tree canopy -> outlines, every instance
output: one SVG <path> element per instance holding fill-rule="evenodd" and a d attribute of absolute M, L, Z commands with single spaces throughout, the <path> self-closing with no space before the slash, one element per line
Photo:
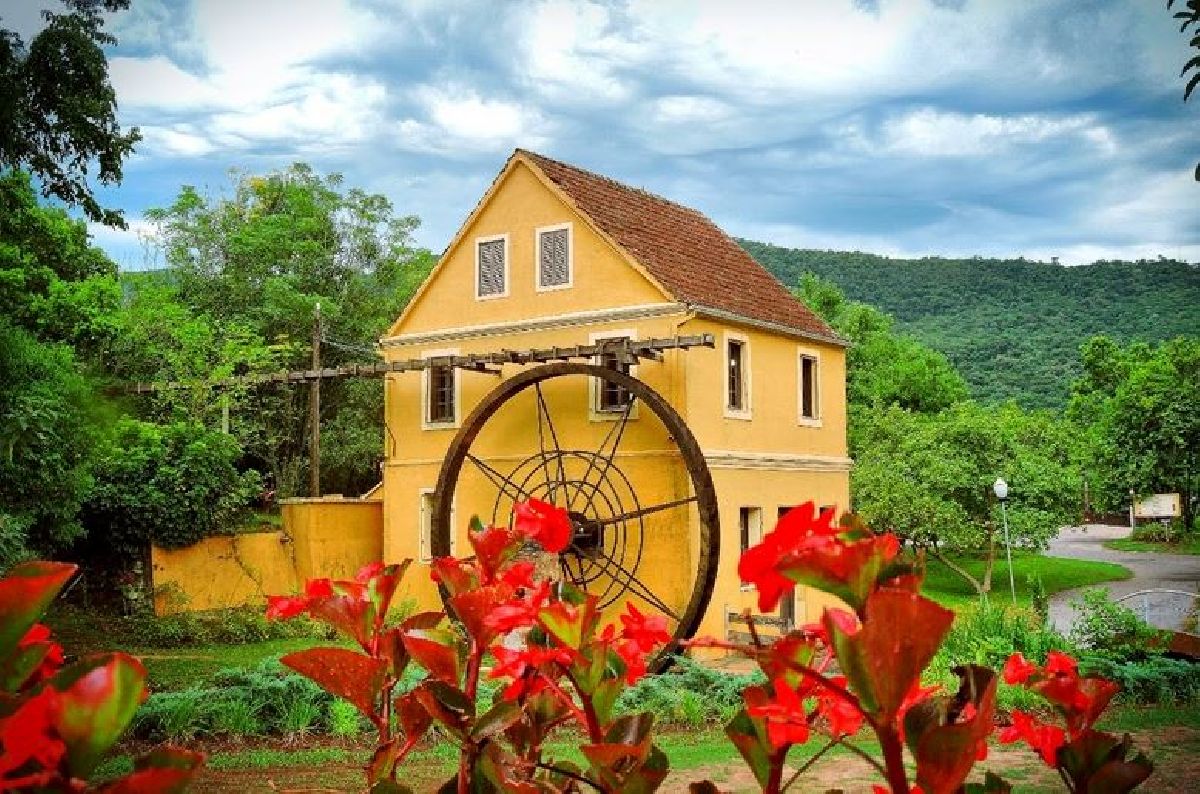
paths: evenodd
<path fill-rule="evenodd" d="M 1067 267 L 1018 259 L 899 259 L 856 252 L 798 250 L 742 240 L 742 245 L 785 284 L 797 285 L 807 271 L 835 283 L 850 299 L 868 304 L 895 318 L 895 330 L 945 355 L 966 380 L 972 397 L 986 403 L 1016 402 L 1028 408 L 1064 408 L 1073 382 L 1081 373 L 1077 350 L 1090 337 L 1104 333 L 1123 343 L 1138 341 L 1157 343 L 1176 336 L 1200 336 L 1200 265 L 1163 259 L 1128 262 L 1098 262 L 1091 265 Z"/>
<path fill-rule="evenodd" d="M 97 177 L 102 184 L 118 184 L 122 177 L 122 164 L 140 138 L 137 127 L 122 133 L 116 117 L 116 97 L 108 76 L 108 63 L 102 47 L 116 42 L 104 29 L 103 11 L 114 12 L 128 8 L 130 0 L 63 0 L 68 13 L 42 12 L 47 25 L 27 43 L 12 30 L 0 29 L 0 167 L 10 170 L 24 170 L 36 176 L 44 195 L 81 208 L 90 220 L 124 227 L 121 212 L 101 207 L 86 177 L 94 165 Z"/>

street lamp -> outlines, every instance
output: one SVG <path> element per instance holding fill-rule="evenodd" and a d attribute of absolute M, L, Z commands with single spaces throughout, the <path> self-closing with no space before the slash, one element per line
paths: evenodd
<path fill-rule="evenodd" d="M 1010 583 L 1010 590 L 1014 606 L 1016 605 L 1015 586 L 1011 553 L 1011 547 L 1006 512 L 1006 502 L 1008 495 L 1008 485 L 1004 479 L 998 477 L 993 486 L 993 490 L 1001 505 L 1003 525 Z"/>

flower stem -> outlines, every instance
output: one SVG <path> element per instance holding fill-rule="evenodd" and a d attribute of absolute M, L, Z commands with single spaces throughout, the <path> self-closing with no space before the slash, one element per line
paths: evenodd
<path fill-rule="evenodd" d="M 884 757 L 886 777 L 889 786 L 894 794 L 908 794 L 909 790 L 908 780 L 903 758 L 903 745 L 898 732 L 891 725 L 877 725 L 875 729 L 880 742 Z"/>

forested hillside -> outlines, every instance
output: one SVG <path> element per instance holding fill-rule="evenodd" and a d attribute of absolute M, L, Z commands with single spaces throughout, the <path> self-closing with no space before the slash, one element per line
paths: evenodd
<path fill-rule="evenodd" d="M 787 286 L 796 287 L 804 271 L 811 272 L 838 284 L 849 298 L 871 304 L 896 317 L 897 329 L 944 353 L 966 378 L 974 396 L 987 401 L 1014 399 L 1028 407 L 1063 407 L 1072 381 L 1080 375 L 1079 346 L 1093 335 L 1103 333 L 1117 340 L 1157 342 L 1179 335 L 1200 336 L 1200 267 L 1176 261 L 1100 262 L 1087 266 L 1067 267 L 1024 260 L 968 259 L 896 259 L 864 253 L 792 249 L 750 241 L 740 243 Z"/>

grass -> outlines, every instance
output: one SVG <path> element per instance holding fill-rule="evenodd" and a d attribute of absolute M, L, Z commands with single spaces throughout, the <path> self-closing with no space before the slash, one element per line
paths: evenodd
<path fill-rule="evenodd" d="M 1111 563 L 1051 557 L 1027 552 L 1013 552 L 1013 571 L 1018 605 L 1031 607 L 1030 577 L 1039 578 L 1048 596 L 1066 590 L 1130 578 L 1132 574 L 1127 568 Z M 940 561 L 929 558 L 923 594 L 947 607 L 957 609 L 978 603 L 978 596 L 971 584 Z M 992 579 L 992 598 L 1008 600 L 1008 565 L 1001 551 L 995 564 Z M 971 556 L 954 557 L 954 562 L 977 578 L 981 578 L 984 572 L 985 560 Z"/>
<path fill-rule="evenodd" d="M 1126 539 L 1121 539 L 1106 541 L 1103 545 L 1107 548 L 1118 551 L 1131 552 L 1153 552 L 1189 555 L 1200 555 L 1200 537 L 1190 537 L 1180 543 L 1172 543 Z"/>
<path fill-rule="evenodd" d="M 318 644 L 331 644 L 308 638 L 295 638 L 231 645 L 217 645 L 181 648 L 177 650 L 155 649 L 132 649 L 127 651 L 141 659 L 146 666 L 151 687 L 156 690 L 171 690 L 180 689 L 205 679 L 222 669 L 255 667 L 264 659 L 311 647 Z"/>

